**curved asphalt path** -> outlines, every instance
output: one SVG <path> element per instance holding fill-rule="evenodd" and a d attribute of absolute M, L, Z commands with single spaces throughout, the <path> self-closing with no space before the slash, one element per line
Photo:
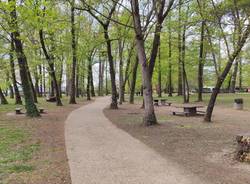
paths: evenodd
<path fill-rule="evenodd" d="M 86 105 L 72 112 L 67 119 L 65 123 L 65 134 L 67 155 L 70 168 L 72 184 L 202 184 L 204 183 L 197 178 L 186 171 L 183 170 L 177 165 L 171 161 L 164 158 L 147 146 L 112 124 L 103 114 L 103 110 L 110 102 L 110 97 L 105 97 L 103 98 L 97 98 L 94 103 Z"/>

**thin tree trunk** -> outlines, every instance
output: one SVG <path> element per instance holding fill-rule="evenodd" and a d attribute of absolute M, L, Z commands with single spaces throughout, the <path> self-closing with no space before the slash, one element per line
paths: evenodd
<path fill-rule="evenodd" d="M 205 21 L 202 21 L 201 31 L 200 44 L 199 58 L 198 71 L 198 101 L 203 101 L 202 95 L 203 91 L 203 76 L 204 60 L 204 40 L 205 34 L 204 36 L 205 30 Z"/>
<path fill-rule="evenodd" d="M 158 97 L 162 97 L 162 82 L 161 79 L 162 81 L 161 77 L 162 79 L 161 72 L 161 51 L 160 46 L 159 44 L 159 48 L 158 59 L 159 57 L 158 62 Z"/>
<path fill-rule="evenodd" d="M 19 104 L 22 105 L 22 101 L 19 90 L 17 84 L 15 70 L 15 65 L 14 60 L 13 53 L 15 50 L 14 45 L 13 38 L 11 35 L 11 45 L 10 60 L 10 67 L 12 82 L 14 88 L 15 96 L 15 104 Z"/>
<path fill-rule="evenodd" d="M 57 106 L 62 106 L 62 103 L 60 97 L 60 92 L 58 84 L 56 77 L 56 75 L 54 67 L 54 62 L 53 62 L 51 57 L 48 53 L 46 48 L 43 36 L 43 30 L 40 30 L 39 33 L 40 40 L 43 51 L 49 66 L 50 71 L 49 72 L 53 82 L 55 88 L 56 96 Z"/>
<path fill-rule="evenodd" d="M 120 38 L 118 42 L 119 56 L 119 104 L 123 104 L 121 103 L 125 101 L 124 92 L 124 86 L 123 88 L 124 83 L 123 70 L 123 56 L 124 42 L 123 44 Z"/>
<path fill-rule="evenodd" d="M 76 72 L 77 59 L 76 44 L 75 26 L 75 7 L 74 9 L 75 0 L 73 0 L 71 6 L 71 27 L 72 45 L 72 62 L 71 85 L 70 95 L 70 99 L 69 103 L 72 104 L 76 104 Z"/>
<path fill-rule="evenodd" d="M 135 90 L 137 77 L 137 73 L 139 62 L 138 56 L 137 55 L 132 71 L 132 76 L 131 85 L 130 96 L 129 100 L 130 104 L 134 104 L 134 100 Z"/>
<path fill-rule="evenodd" d="M 0 87 L 0 103 L 1 105 L 5 105 L 9 103 L 8 102 L 3 93 L 2 89 Z"/>
<path fill-rule="evenodd" d="M 111 82 L 112 97 L 110 106 L 111 109 L 118 109 L 117 98 L 117 92 L 116 85 L 115 74 L 113 58 L 112 53 L 111 45 L 111 41 L 109 37 L 108 30 L 108 26 L 104 26 L 104 35 L 106 42 L 107 49 L 108 55 L 109 66 Z"/>
<path fill-rule="evenodd" d="M 182 71 L 182 50 L 181 33 L 181 12 L 182 0 L 179 0 L 179 7 L 178 12 L 179 10 L 178 29 L 178 50 L 179 54 L 178 59 L 178 96 L 184 95 L 183 94 L 183 86 L 182 81 L 183 83 L 182 76 L 183 76 Z"/>
<path fill-rule="evenodd" d="M 92 65 L 91 58 L 89 58 L 88 63 L 88 69 L 87 84 L 87 100 L 91 100 L 91 88 L 90 90 L 91 86 L 91 76 L 92 70 L 91 72 Z"/>
<path fill-rule="evenodd" d="M 168 64 L 168 96 L 172 97 L 173 95 L 172 96 L 173 91 L 172 80 L 172 35 L 171 30 L 172 32 L 171 25 L 171 16 L 169 19 L 169 38 L 168 42 L 169 40 L 168 48 L 169 46 L 168 61 L 169 59 Z"/>

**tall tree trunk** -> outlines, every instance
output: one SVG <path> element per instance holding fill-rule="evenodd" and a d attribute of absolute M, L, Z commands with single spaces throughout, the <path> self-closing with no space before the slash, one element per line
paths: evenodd
<path fill-rule="evenodd" d="M 76 43 L 75 26 L 75 15 L 74 10 L 75 12 L 74 3 L 75 5 L 75 0 L 73 0 L 71 6 L 71 27 L 72 45 L 72 62 L 71 85 L 70 95 L 70 99 L 69 103 L 72 104 L 76 104 L 76 97 L 75 99 L 76 93 L 76 70 L 77 60 Z"/>
<path fill-rule="evenodd" d="M 105 65 L 105 94 L 108 95 L 109 94 L 108 85 L 108 63 L 106 60 Z"/>
<path fill-rule="evenodd" d="M 13 39 L 13 36 L 11 36 L 11 45 L 10 60 L 10 67 L 12 82 L 14 88 L 15 96 L 15 104 L 19 104 L 22 105 L 22 102 L 19 90 L 17 84 L 15 70 L 15 65 L 14 61 L 13 52 L 15 51 Z"/>
<path fill-rule="evenodd" d="M 131 2 L 133 13 L 134 24 L 136 37 L 136 43 L 139 62 L 140 63 L 142 68 L 143 90 L 144 104 L 145 104 L 143 121 L 144 125 L 149 126 L 157 124 L 157 120 L 154 111 L 153 99 L 152 94 L 152 82 L 149 68 L 147 62 L 147 61 L 144 44 L 144 40 L 141 25 L 139 10 L 139 5 L 137 0 L 132 0 Z"/>
<path fill-rule="evenodd" d="M 242 70 L 242 60 L 240 57 L 239 66 L 239 89 L 242 90 L 243 89 L 242 82 L 243 84 Z"/>
<path fill-rule="evenodd" d="M 138 56 L 137 55 L 132 71 L 132 76 L 131 85 L 130 96 L 129 100 L 130 104 L 133 104 L 134 103 L 135 87 L 136 87 L 137 73 L 139 62 Z"/>
<path fill-rule="evenodd" d="M 119 39 L 118 42 L 119 58 L 119 104 L 122 104 L 125 100 L 123 85 L 124 84 L 123 69 L 124 66 L 123 65 L 124 61 L 123 63 L 123 56 L 124 42 L 123 44 L 121 39 Z"/>
<path fill-rule="evenodd" d="M 211 119 L 215 103 L 219 92 L 222 85 L 230 70 L 235 59 L 239 54 L 241 52 L 242 48 L 246 42 L 247 38 L 249 37 L 250 31 L 250 23 L 247 27 L 240 40 L 238 41 L 236 49 L 234 49 L 234 52 L 230 56 L 225 68 L 222 73 L 218 79 L 215 87 L 212 94 L 209 102 L 204 120 L 204 121 L 209 122 L 211 122 Z"/>
<path fill-rule="evenodd" d="M 92 66 L 91 58 L 89 58 L 88 63 L 88 69 L 87 84 L 87 100 L 91 100 L 91 78 L 92 68 L 91 70 Z"/>
<path fill-rule="evenodd" d="M 90 66 L 90 78 L 91 92 L 91 96 L 93 97 L 97 96 L 95 94 L 95 90 L 93 76 L 92 63 Z"/>
<path fill-rule="evenodd" d="M 10 75 L 8 70 L 6 74 L 6 78 L 9 88 L 9 95 L 11 99 L 14 99 L 14 93 L 12 85 L 10 81 Z"/>
<path fill-rule="evenodd" d="M 231 79 L 230 83 L 231 81 L 229 91 L 231 93 L 235 93 L 236 82 L 237 78 L 238 68 L 240 58 L 238 56 L 235 61 L 232 75 Z"/>
<path fill-rule="evenodd" d="M 20 71 L 20 76 L 22 84 L 23 91 L 25 100 L 25 107 L 27 112 L 27 116 L 34 117 L 40 116 L 40 115 L 36 106 L 34 102 L 31 85 L 30 82 L 27 69 L 28 69 L 27 64 L 27 60 L 23 50 L 23 46 L 21 40 L 20 41 L 20 36 L 21 36 L 18 30 L 17 18 L 16 7 L 16 1 L 14 0 L 9 0 L 10 5 L 12 10 L 10 14 L 11 18 L 11 27 L 13 31 L 11 34 L 12 39 L 15 45 L 15 49 L 18 62 Z"/>
<path fill-rule="evenodd" d="M 200 44 L 199 58 L 198 71 L 198 101 L 203 101 L 202 95 L 203 91 L 203 76 L 204 60 L 204 40 L 205 34 L 204 36 L 205 30 L 205 21 L 202 21 L 201 31 Z"/>
<path fill-rule="evenodd" d="M 42 28 L 39 32 L 39 35 L 42 48 L 47 61 L 49 66 L 49 70 L 50 70 L 49 72 L 53 82 L 56 94 L 57 107 L 58 106 L 62 106 L 62 103 L 60 97 L 60 92 L 58 84 L 56 77 L 56 75 L 54 67 L 54 63 L 51 57 L 47 51 L 44 40 L 43 32 Z"/>
<path fill-rule="evenodd" d="M 46 70 L 45 72 L 46 68 L 44 63 L 43 66 L 43 94 L 45 98 L 47 94 L 46 87 L 46 74 L 45 76 Z"/>
<path fill-rule="evenodd" d="M 105 62 L 101 60 L 103 59 L 102 58 L 100 55 L 99 60 L 100 60 L 99 65 L 99 79 L 98 90 L 98 94 L 99 96 L 103 96 L 103 88 L 104 74 L 104 66 Z"/>
<path fill-rule="evenodd" d="M 168 48 L 169 46 L 168 61 L 169 59 L 168 64 L 168 96 L 172 97 L 173 95 L 172 96 L 173 91 L 172 78 L 172 35 L 171 30 L 172 32 L 171 25 L 171 16 L 169 19 L 169 37 L 168 42 L 169 40 Z"/>
<path fill-rule="evenodd" d="M 162 97 L 162 82 L 161 79 L 162 81 L 161 77 L 162 79 L 161 68 L 161 53 L 160 44 L 159 46 L 158 61 L 158 97 Z"/>
<path fill-rule="evenodd" d="M 183 83 L 182 76 L 183 76 L 182 71 L 182 50 L 181 33 L 182 28 L 181 25 L 181 12 L 182 0 L 179 0 L 179 7 L 178 9 L 179 13 L 178 17 L 179 15 L 178 22 L 178 50 L 179 54 L 178 59 L 178 94 L 179 96 L 183 95 L 183 86 L 182 81 Z"/>
<path fill-rule="evenodd" d="M 2 89 L 0 87 L 0 103 L 1 105 L 5 105 L 9 103 L 8 102 L 3 93 Z"/>
<path fill-rule="evenodd" d="M 117 92 L 116 85 L 115 74 L 113 58 L 112 53 L 111 45 L 111 41 L 109 37 L 108 30 L 108 26 L 104 26 L 104 35 L 106 42 L 108 56 L 109 66 L 111 82 L 112 97 L 110 106 L 111 109 L 118 109 L 117 98 Z"/>
<path fill-rule="evenodd" d="M 80 93 L 79 80 L 79 74 L 80 76 L 79 71 L 79 65 L 77 65 L 76 74 L 76 97 L 79 98 L 80 97 Z"/>

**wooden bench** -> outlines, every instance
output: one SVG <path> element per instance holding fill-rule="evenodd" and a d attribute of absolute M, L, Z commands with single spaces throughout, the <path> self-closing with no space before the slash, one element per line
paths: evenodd
<path fill-rule="evenodd" d="M 54 96 L 52 97 L 47 97 L 46 100 L 48 102 L 56 102 L 56 97 Z"/>
<path fill-rule="evenodd" d="M 45 109 L 41 107 L 40 106 L 39 111 L 40 113 L 44 113 L 44 111 Z"/>
<path fill-rule="evenodd" d="M 22 114 L 21 110 L 23 109 L 20 108 L 16 108 L 15 111 L 17 115 Z"/>
<path fill-rule="evenodd" d="M 187 116 L 190 115 L 186 112 L 179 112 L 173 111 L 172 114 L 175 115 L 183 116 Z"/>
<path fill-rule="evenodd" d="M 154 99 L 154 106 L 159 106 L 159 100 L 158 99 Z"/>

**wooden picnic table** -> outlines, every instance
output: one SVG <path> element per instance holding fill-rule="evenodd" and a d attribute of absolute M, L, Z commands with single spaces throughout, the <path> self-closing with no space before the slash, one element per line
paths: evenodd
<path fill-rule="evenodd" d="M 197 111 L 198 108 L 202 108 L 205 106 L 201 105 L 195 105 L 189 104 L 185 104 L 183 105 L 173 106 L 176 108 L 183 108 L 183 112 L 173 112 L 173 115 L 179 115 L 192 116 L 203 115 L 206 113 L 203 111 Z"/>

